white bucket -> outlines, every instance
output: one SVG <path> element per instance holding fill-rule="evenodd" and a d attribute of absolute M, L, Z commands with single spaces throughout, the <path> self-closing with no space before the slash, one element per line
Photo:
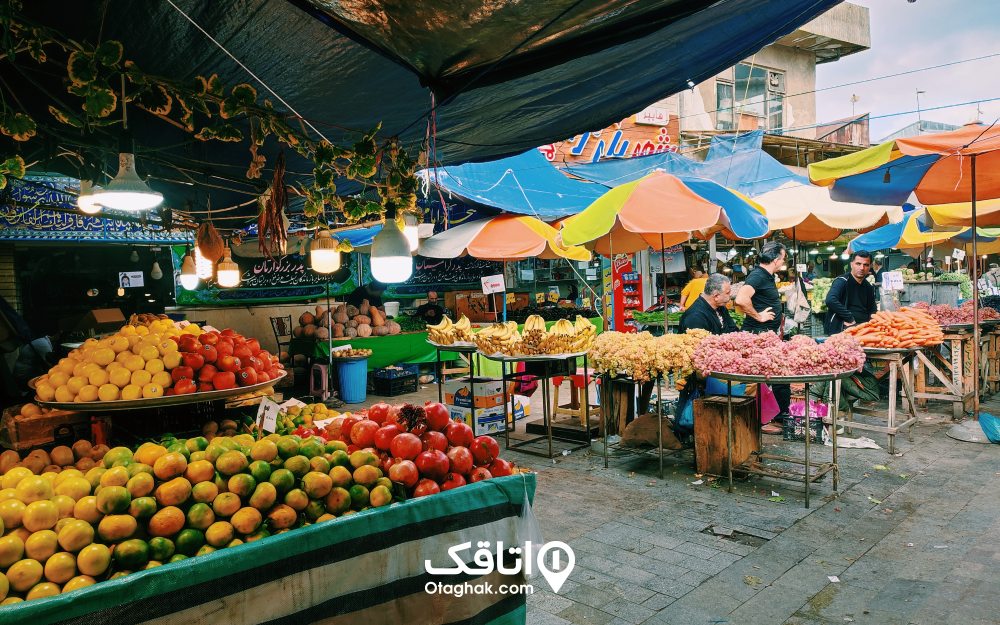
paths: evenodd
<path fill-rule="evenodd" d="M 384 302 L 385 313 L 387 316 L 396 317 L 399 313 L 400 303 L 398 302 Z"/>

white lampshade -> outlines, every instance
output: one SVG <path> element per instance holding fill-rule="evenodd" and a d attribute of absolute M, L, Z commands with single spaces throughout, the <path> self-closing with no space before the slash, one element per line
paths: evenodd
<path fill-rule="evenodd" d="M 94 193 L 100 192 L 102 188 L 93 186 L 92 181 L 86 180 L 80 180 L 80 191 L 78 195 L 77 204 L 78 208 L 85 214 L 94 214 L 98 213 L 102 210 L 103 206 L 94 200 Z"/>
<path fill-rule="evenodd" d="M 125 289 L 121 287 L 120 286 L 117 290 L 117 296 L 122 297 L 125 295 Z"/>
<path fill-rule="evenodd" d="M 194 255 L 189 251 L 183 258 L 180 276 L 180 282 L 183 289 L 190 290 L 195 290 L 199 282 Z"/>
<path fill-rule="evenodd" d="M 849 255 L 847 251 L 845 250 L 841 255 L 841 259 L 846 260 L 849 258 Z"/>
<path fill-rule="evenodd" d="M 402 232 L 408 243 L 411 252 L 415 252 L 419 245 L 417 217 L 408 213 L 403 216 L 403 224 Z"/>
<path fill-rule="evenodd" d="M 375 236 L 371 248 L 371 269 L 373 277 L 377 280 L 384 283 L 396 283 L 405 281 L 412 275 L 413 265 L 409 243 L 399 228 L 394 218 L 387 218 L 380 232 Z"/>
<path fill-rule="evenodd" d="M 235 287 L 240 284 L 240 272 L 239 267 L 232 259 L 230 250 L 227 246 L 223 257 L 218 264 L 216 271 L 216 280 L 219 286 L 227 288 Z"/>
<path fill-rule="evenodd" d="M 163 275 L 162 269 L 159 267 L 158 261 L 154 261 L 150 272 L 150 276 L 153 280 L 157 280 L 162 279 Z"/>
<path fill-rule="evenodd" d="M 120 169 L 114 179 L 103 189 L 92 194 L 93 201 L 109 208 L 130 211 L 138 211 L 151 209 L 162 203 L 163 195 L 153 190 L 139 177 L 135 167 L 135 157 L 133 153 L 123 152 L 119 156 Z"/>
<path fill-rule="evenodd" d="M 134 263 L 139 261 L 139 255 L 137 250 L 133 249 L 130 255 L 129 260 Z"/>
<path fill-rule="evenodd" d="M 312 269 L 318 273 L 327 274 L 337 271 L 341 265 L 341 254 L 337 247 L 338 243 L 332 237 L 331 233 L 326 229 L 317 233 L 310 246 L 310 258 Z"/>

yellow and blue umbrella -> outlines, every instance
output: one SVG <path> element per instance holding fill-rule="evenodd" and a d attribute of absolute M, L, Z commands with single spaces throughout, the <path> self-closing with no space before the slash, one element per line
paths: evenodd
<path fill-rule="evenodd" d="M 945 231 L 932 229 L 925 222 L 926 210 L 922 208 L 907 212 L 902 222 L 883 226 L 855 238 L 848 244 L 851 251 L 875 251 L 887 249 L 914 250 L 945 243 L 962 248 L 971 245 L 973 228 L 967 227 L 960 227 Z M 1000 251 L 1000 228 L 976 228 L 979 253 L 992 253 Z"/>

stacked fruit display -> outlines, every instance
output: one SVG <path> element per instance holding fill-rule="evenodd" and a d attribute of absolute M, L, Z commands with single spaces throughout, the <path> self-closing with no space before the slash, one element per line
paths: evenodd
<path fill-rule="evenodd" d="M 347 451 L 358 449 L 374 449 L 378 455 L 379 465 L 393 483 L 402 485 L 409 496 L 419 497 L 459 487 L 469 483 L 512 474 L 514 469 L 511 463 L 499 457 L 499 445 L 491 436 L 474 436 L 472 428 L 464 422 L 452 421 L 445 405 L 428 401 L 423 407 L 411 404 L 391 405 L 384 403 L 374 404 L 364 414 L 336 416 L 326 428 L 331 441 L 342 441 L 348 445 Z"/>
<path fill-rule="evenodd" d="M 773 332 L 758 334 L 746 332 L 737 332 L 726 334 L 709 336 L 703 339 L 693 357 L 693 365 L 701 374 L 724 373 L 767 376 L 798 376 L 836 373 L 861 369 L 865 362 L 865 355 L 859 342 L 845 332 L 830 337 L 821 344 L 803 335 L 794 336 L 791 341 L 784 341 Z"/>
<path fill-rule="evenodd" d="M 646 381 L 671 374 L 675 384 L 681 383 L 693 371 L 692 358 L 702 340 L 709 334 L 706 330 L 694 329 L 682 334 L 666 334 L 657 338 L 648 332 L 635 333 L 607 332 L 597 337 L 589 353 L 591 365 L 598 371 L 616 375 L 623 374 L 636 381 Z"/>
<path fill-rule="evenodd" d="M 926 312 L 936 320 L 942 326 L 970 324 L 977 318 L 974 312 L 974 302 L 970 300 L 957 307 L 942 305 L 931 305 L 925 302 L 916 302 L 912 308 Z M 1000 319 L 1000 312 L 990 307 L 981 307 L 978 316 L 978 321 L 995 320 Z"/>
<path fill-rule="evenodd" d="M 574 323 L 564 319 L 557 320 L 547 331 L 545 327 L 546 323 L 541 316 L 533 315 L 527 318 L 522 331 L 519 332 L 516 322 L 497 323 L 483 329 L 474 335 L 473 339 L 480 351 L 486 354 L 501 354 L 509 356 L 574 353 L 588 351 L 593 344 L 596 329 L 588 319 L 578 315 Z"/>
<path fill-rule="evenodd" d="M 369 357 L 373 354 L 373 350 L 369 349 L 364 349 L 350 348 L 352 349 L 334 350 L 331 354 L 332 359 L 366 358 Z"/>
<path fill-rule="evenodd" d="M 363 301 L 360 307 L 343 304 L 329 310 L 317 305 L 314 312 L 306 312 L 299 316 L 299 326 L 293 329 L 293 336 L 326 340 L 330 338 L 346 338 L 393 335 L 401 333 L 402 329 L 400 325 L 385 315 L 384 310 L 370 305 L 367 299 Z"/>
<path fill-rule="evenodd" d="M 256 339 L 248 339 L 230 329 L 206 332 L 196 324 L 188 324 L 181 328 L 169 319 L 157 319 L 146 325 L 125 325 L 114 335 L 100 339 L 89 339 L 36 381 L 36 391 L 39 401 L 60 403 L 148 399 L 206 391 L 231 389 L 267 381 L 281 377 L 284 366 L 278 362 L 278 358 L 263 350 Z"/>
<path fill-rule="evenodd" d="M 442 345 L 452 345 L 456 343 L 471 343 L 472 339 L 472 330 L 470 321 L 463 313 L 458 322 L 453 323 L 451 319 L 446 315 L 443 317 L 442 321 L 437 324 L 429 324 L 426 326 L 428 334 L 428 341 Z"/>

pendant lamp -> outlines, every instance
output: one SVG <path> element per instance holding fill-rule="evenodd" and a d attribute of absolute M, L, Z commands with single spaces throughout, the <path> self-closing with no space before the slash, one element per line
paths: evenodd
<path fill-rule="evenodd" d="M 180 276 L 180 282 L 183 289 L 190 290 L 195 290 L 199 281 L 194 255 L 189 249 L 183 258 Z"/>
<path fill-rule="evenodd" d="M 394 214 L 387 214 L 382 229 L 374 238 L 371 248 L 371 255 L 370 259 L 372 276 L 377 280 L 384 283 L 397 283 L 406 281 L 412 275 L 413 265 L 409 243 L 399 228 Z"/>
<path fill-rule="evenodd" d="M 95 214 L 100 212 L 103 208 L 99 203 L 94 200 L 94 193 L 101 191 L 101 188 L 93 185 L 92 181 L 88 180 L 81 180 L 77 203 L 78 208 L 85 214 Z"/>
<path fill-rule="evenodd" d="M 160 267 L 158 261 L 154 261 L 151 269 L 150 274 L 151 279 L 156 280 L 162 279 L 163 275 L 162 269 Z"/>
<path fill-rule="evenodd" d="M 317 233 L 310 246 L 310 260 L 312 268 L 316 273 L 327 274 L 337 271 L 341 265 L 341 253 L 337 248 L 339 243 L 333 239 L 329 230 L 322 230 Z"/>
<path fill-rule="evenodd" d="M 235 287 L 240 284 L 240 270 L 238 265 L 232 260 L 230 248 L 226 246 L 223 258 L 219 262 L 216 271 L 216 280 L 219 286 L 227 288 Z"/>
<path fill-rule="evenodd" d="M 402 232 L 408 243 L 411 253 L 416 251 L 419 245 L 418 232 L 418 221 L 415 215 L 408 213 L 404 215 L 403 220 Z"/>
<path fill-rule="evenodd" d="M 151 209 L 162 203 L 163 195 L 153 190 L 139 177 L 135 167 L 135 154 L 123 151 L 119 155 L 119 170 L 117 174 L 106 187 L 92 194 L 93 201 L 109 208 L 126 211 L 139 211 Z"/>

